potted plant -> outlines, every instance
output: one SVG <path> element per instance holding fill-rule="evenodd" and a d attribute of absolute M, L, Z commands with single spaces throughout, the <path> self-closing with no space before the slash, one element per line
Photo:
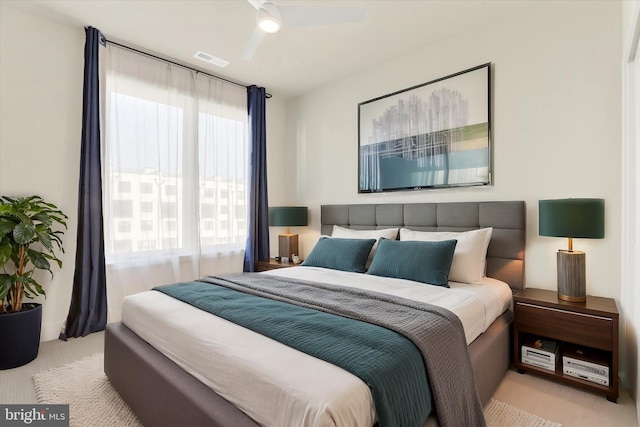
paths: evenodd
<path fill-rule="evenodd" d="M 38 196 L 12 198 L 0 195 L 0 369 L 7 369 L 23 365 L 36 358 L 39 348 L 42 312 L 41 304 L 25 301 L 25 297 L 31 299 L 41 295 L 45 296 L 45 292 L 34 276 L 35 270 L 48 270 L 52 278 L 51 262 L 55 262 L 60 268 L 63 264 L 56 254 L 56 250 L 64 253 L 61 237 L 64 232 L 59 227 L 66 227 L 67 216 L 53 204 L 46 202 Z"/>

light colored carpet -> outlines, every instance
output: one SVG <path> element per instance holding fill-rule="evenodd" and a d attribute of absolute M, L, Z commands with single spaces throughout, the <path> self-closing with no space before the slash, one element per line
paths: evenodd
<path fill-rule="evenodd" d="M 484 411 L 487 425 L 491 427 L 512 427 L 516 426 L 521 427 L 561 427 L 561 424 L 549 421 L 494 399 L 491 399 Z"/>
<path fill-rule="evenodd" d="M 70 405 L 70 425 L 81 427 L 115 426 L 126 427 L 142 426 L 138 420 L 111 385 L 103 371 L 103 353 L 98 353 L 87 358 L 59 367 L 38 373 L 33 377 L 37 399 L 41 403 L 57 403 Z M 560 427 L 561 425 L 544 419 L 513 407 L 505 403 L 492 399 L 485 409 L 488 427 Z"/>

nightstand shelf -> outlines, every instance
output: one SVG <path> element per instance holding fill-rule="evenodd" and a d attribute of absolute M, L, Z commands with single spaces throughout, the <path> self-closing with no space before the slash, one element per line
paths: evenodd
<path fill-rule="evenodd" d="M 296 267 L 301 264 L 295 264 L 292 262 L 284 263 L 279 261 L 274 258 L 270 258 L 269 260 L 257 261 L 255 265 L 255 272 L 261 272 L 266 271 L 283 268 Z"/>
<path fill-rule="evenodd" d="M 514 365 L 520 373 L 529 372 L 595 392 L 605 394 L 609 401 L 616 402 L 619 394 L 618 385 L 618 328 L 619 316 L 616 304 L 613 299 L 588 296 L 586 303 L 571 303 L 558 299 L 555 291 L 527 288 L 514 296 Z M 571 346 L 578 346 L 590 351 L 599 351 L 605 358 L 609 371 L 609 387 L 604 385 L 563 374 L 563 352 Z M 523 342 L 533 338 L 550 339 L 559 345 L 560 356 L 556 363 L 554 372 L 523 363 L 521 357 L 521 347 Z"/>

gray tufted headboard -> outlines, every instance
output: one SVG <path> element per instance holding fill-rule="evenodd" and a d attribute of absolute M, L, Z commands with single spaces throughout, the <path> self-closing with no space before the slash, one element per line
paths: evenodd
<path fill-rule="evenodd" d="M 354 229 L 377 229 L 400 227 L 422 231 L 461 231 L 489 227 L 494 227 L 487 254 L 487 276 L 501 280 L 509 284 L 513 290 L 524 289 L 524 262 L 526 226 L 526 213 L 524 201 L 499 201 L 495 202 L 461 202 L 439 203 L 321 205 L 321 234 L 331 235 L 333 224 Z"/>

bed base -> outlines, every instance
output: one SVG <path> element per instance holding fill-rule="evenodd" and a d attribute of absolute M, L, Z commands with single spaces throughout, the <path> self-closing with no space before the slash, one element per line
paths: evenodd
<path fill-rule="evenodd" d="M 123 324 L 115 323 L 107 326 L 105 336 L 105 347 L 104 370 L 114 387 L 144 425 L 153 426 L 177 426 L 255 427 L 259 425 L 226 400 L 192 376 L 139 337 Z M 500 317 L 480 336 L 469 347 L 470 354 L 478 390 L 482 404 L 486 405 L 505 375 L 510 362 L 510 326 L 512 322 L 512 313 L 508 310 Z M 424 427 L 435 427 L 439 425 L 435 416 L 431 416 Z"/>
<path fill-rule="evenodd" d="M 138 418 L 145 426 L 172 427 L 178 426 L 249 427 L 259 427 L 254 421 L 230 403 L 181 368 L 134 333 L 120 322 L 107 325 L 105 336 L 104 370 L 111 383 Z"/>

